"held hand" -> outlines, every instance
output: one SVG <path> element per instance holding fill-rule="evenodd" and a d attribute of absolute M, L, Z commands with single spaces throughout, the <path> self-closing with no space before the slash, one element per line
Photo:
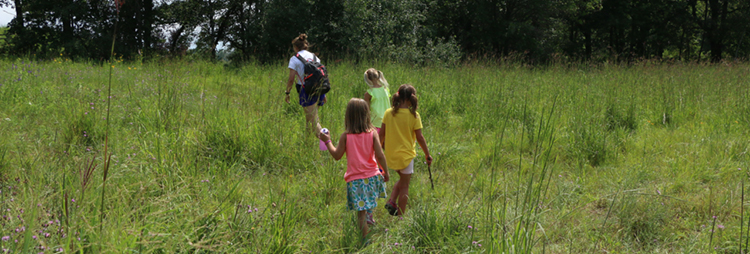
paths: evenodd
<path fill-rule="evenodd" d="M 383 181 L 386 182 L 388 182 L 390 177 L 389 178 L 389 174 L 386 170 L 383 175 L 384 179 Z"/>
<path fill-rule="evenodd" d="M 425 158 L 428 165 L 432 165 L 431 164 L 433 160 L 432 156 L 428 155 L 426 155 Z"/>
<path fill-rule="evenodd" d="M 320 140 L 324 142 L 327 142 L 331 140 L 330 138 L 330 134 L 327 134 L 320 132 L 319 135 Z"/>
<path fill-rule="evenodd" d="M 291 95 L 287 94 L 285 96 L 285 101 L 286 103 L 290 103 L 290 96 Z"/>

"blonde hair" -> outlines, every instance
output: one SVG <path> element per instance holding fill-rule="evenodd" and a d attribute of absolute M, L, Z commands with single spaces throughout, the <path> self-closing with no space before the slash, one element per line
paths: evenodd
<path fill-rule="evenodd" d="M 416 89 L 412 85 L 408 84 L 402 84 L 399 88 L 397 93 L 392 96 L 391 100 L 392 108 L 393 108 L 392 113 L 395 116 L 397 113 L 401 103 L 407 100 L 411 102 L 411 107 L 409 107 L 410 112 L 416 117 L 416 113 L 418 106 L 418 100 L 416 96 Z"/>
<path fill-rule="evenodd" d="M 308 36 L 307 35 L 303 33 L 296 37 L 292 40 L 292 45 L 298 50 L 307 50 L 309 46 L 308 42 L 307 41 Z"/>
<path fill-rule="evenodd" d="M 351 134 L 357 134 L 370 131 L 374 128 L 371 123 L 369 106 L 365 100 L 358 98 L 351 98 L 347 105 L 345 116 L 345 127 L 346 133 Z"/>
<path fill-rule="evenodd" d="M 384 76 L 382 72 L 374 68 L 368 68 L 364 73 L 364 80 L 367 85 L 371 88 L 375 88 L 375 82 L 377 82 L 383 87 L 388 90 L 388 83 Z"/>

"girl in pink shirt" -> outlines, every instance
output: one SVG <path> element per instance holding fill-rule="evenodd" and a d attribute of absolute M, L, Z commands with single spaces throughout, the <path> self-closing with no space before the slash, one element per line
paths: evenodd
<path fill-rule="evenodd" d="M 347 188 L 347 206 L 349 210 L 357 211 L 358 219 L 358 226 L 362 232 L 363 240 L 365 240 L 369 230 L 368 224 L 374 224 L 371 210 L 377 206 L 376 198 L 386 198 L 385 182 L 389 181 L 389 174 L 386 169 L 382 174 L 378 169 L 378 163 L 387 169 L 386 161 L 380 143 L 379 136 L 370 122 L 369 105 L 364 100 L 357 98 L 352 98 L 347 105 L 345 117 L 345 132 L 341 135 L 337 147 L 333 146 L 329 135 L 321 132 L 320 138 L 326 145 L 328 150 L 335 160 L 341 159 L 346 152 L 347 158 L 347 170 L 344 176 Z"/>

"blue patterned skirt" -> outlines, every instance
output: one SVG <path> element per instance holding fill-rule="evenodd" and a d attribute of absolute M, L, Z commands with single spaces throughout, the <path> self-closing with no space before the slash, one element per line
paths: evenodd
<path fill-rule="evenodd" d="M 347 206 L 349 210 L 361 211 L 373 209 L 377 207 L 377 198 L 386 198 L 387 196 L 385 186 L 382 175 L 377 175 L 369 178 L 354 180 L 347 183 Z"/>

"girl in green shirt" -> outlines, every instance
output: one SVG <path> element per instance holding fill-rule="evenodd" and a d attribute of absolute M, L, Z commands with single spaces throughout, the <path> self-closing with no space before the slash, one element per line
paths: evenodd
<path fill-rule="evenodd" d="M 371 122 L 376 128 L 379 134 L 381 131 L 380 125 L 381 126 L 383 117 L 386 110 L 391 107 L 390 100 L 390 95 L 388 89 L 388 83 L 384 77 L 382 72 L 373 68 L 370 68 L 364 72 L 364 79 L 369 88 L 362 98 L 369 104 L 370 110 Z"/>

